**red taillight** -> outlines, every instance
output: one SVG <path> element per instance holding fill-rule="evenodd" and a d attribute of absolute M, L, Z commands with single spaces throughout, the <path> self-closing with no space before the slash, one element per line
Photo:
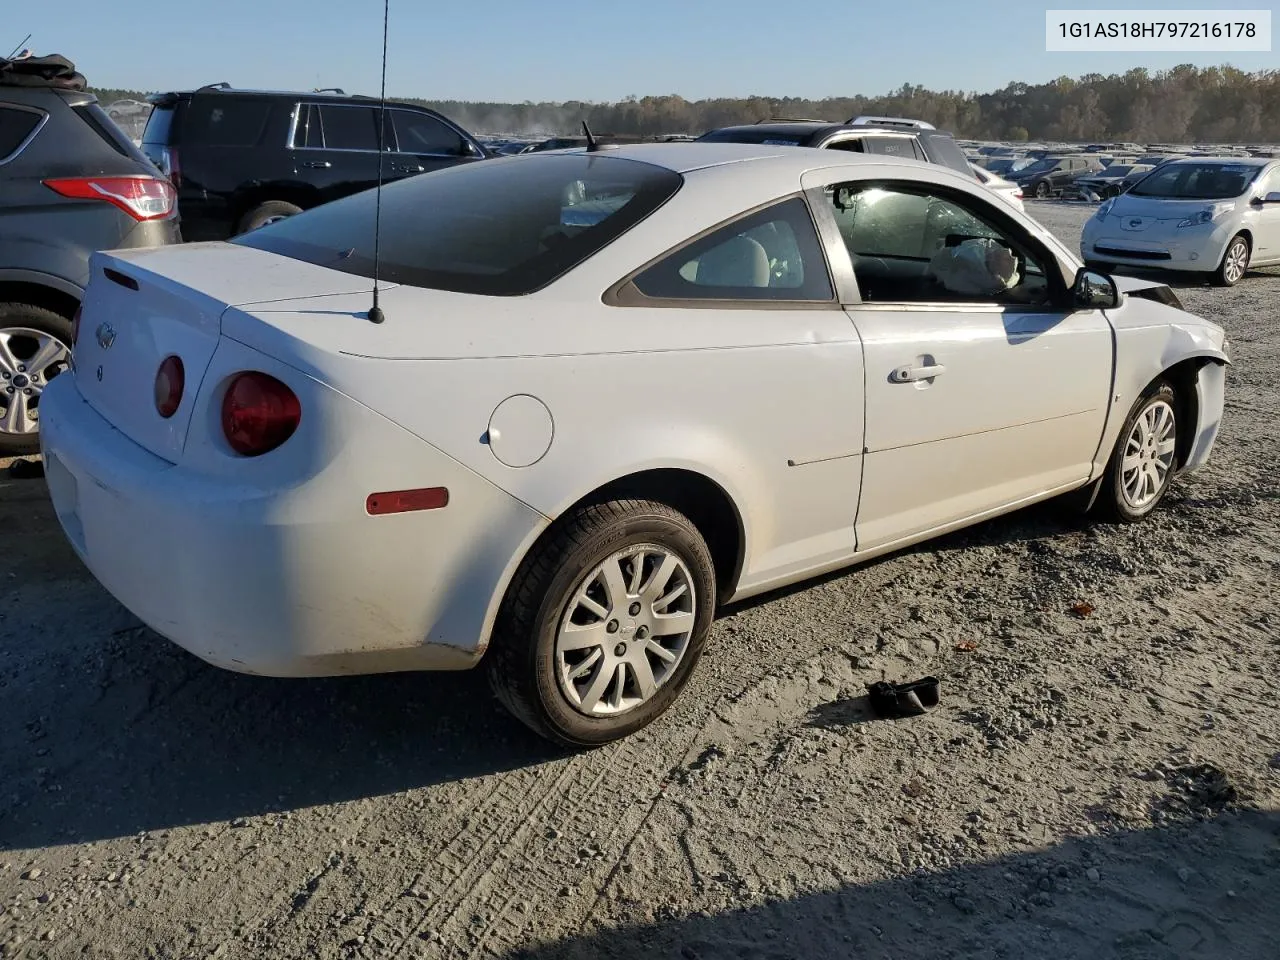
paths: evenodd
<path fill-rule="evenodd" d="M 162 362 L 158 371 L 154 386 L 154 398 L 157 411 L 162 418 L 170 418 L 180 406 L 184 391 L 185 375 L 183 363 L 179 357 L 171 355 Z"/>
<path fill-rule="evenodd" d="M 172 184 L 160 178 L 147 176 L 129 176 L 117 177 L 105 176 L 50 179 L 43 181 L 44 185 L 65 197 L 80 199 L 101 200 L 112 204 L 139 221 L 163 219 L 172 215 L 176 206 L 176 192 Z"/>
<path fill-rule="evenodd" d="M 258 456 L 277 448 L 291 437 L 300 422 L 301 412 L 299 400 L 289 387 L 275 378 L 260 372 L 245 372 L 236 376 L 228 386 L 222 405 L 222 425 L 227 441 L 235 452 L 245 456 Z"/>

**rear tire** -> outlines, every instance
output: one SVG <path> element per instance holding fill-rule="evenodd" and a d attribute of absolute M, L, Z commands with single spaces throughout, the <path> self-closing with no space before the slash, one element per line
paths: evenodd
<path fill-rule="evenodd" d="M 38 416 L 39 397 L 49 380 L 66 370 L 72 338 L 72 321 L 41 306 L 19 303 L 0 303 L 0 456 L 8 457 L 39 453 Z M 53 341 L 62 347 L 62 356 L 44 363 L 52 354 Z M 26 361 L 35 360 L 41 365 L 38 369 Z M 10 357 L 15 361 L 11 370 Z"/>
<path fill-rule="evenodd" d="M 698 662 L 713 618 L 716 590 L 713 559 L 701 534 L 687 517 L 661 502 L 627 499 L 582 506 L 561 517 L 521 564 L 502 602 L 485 662 L 494 694 L 513 715 L 546 739 L 575 748 L 600 746 L 636 732 L 664 713 L 679 696 Z"/>
<path fill-rule="evenodd" d="M 1177 405 L 1174 390 L 1167 381 L 1157 380 L 1137 401 L 1123 425 L 1108 463 L 1094 508 L 1106 519 L 1124 523 L 1136 522 L 1149 516 L 1162 500 L 1177 469 Z"/>
<path fill-rule="evenodd" d="M 259 228 L 277 220 L 287 218 L 303 212 L 302 208 L 292 203 L 276 200 L 263 203 L 246 214 L 241 220 L 237 229 L 237 233 L 245 233 Z"/>
<path fill-rule="evenodd" d="M 1248 240 L 1243 234 L 1236 234 L 1228 243 L 1222 259 L 1213 275 L 1214 285 L 1226 287 L 1234 286 L 1246 275 L 1249 263 L 1250 251 Z"/>
<path fill-rule="evenodd" d="M 1044 200 L 1049 198 L 1051 190 L 1049 183 L 1043 180 L 1036 183 L 1033 192 L 1036 199 Z"/>

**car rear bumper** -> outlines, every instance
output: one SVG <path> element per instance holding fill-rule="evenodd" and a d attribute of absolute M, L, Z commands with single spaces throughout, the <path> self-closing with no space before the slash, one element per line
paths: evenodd
<path fill-rule="evenodd" d="M 350 400 L 319 387 L 347 412 L 344 425 L 365 431 L 343 447 L 342 460 L 317 464 L 317 472 L 303 483 L 269 490 L 174 464 L 143 449 L 106 421 L 82 397 L 72 374 L 57 379 L 43 397 L 41 441 L 49 490 L 59 521 L 76 552 L 106 589 L 150 628 L 212 664 L 240 672 L 276 676 L 306 676 L 469 668 L 483 653 L 491 602 L 503 590 L 513 556 L 545 522 L 544 518 L 405 431 Z M 429 485 L 449 486 L 451 502 L 442 510 L 370 517 L 363 504 L 368 493 Z"/>

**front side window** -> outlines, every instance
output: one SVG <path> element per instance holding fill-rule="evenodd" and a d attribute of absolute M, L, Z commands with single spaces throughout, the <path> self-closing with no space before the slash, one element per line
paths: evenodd
<path fill-rule="evenodd" d="M 834 298 L 827 268 L 807 206 L 801 198 L 793 198 L 725 226 L 679 250 L 636 276 L 632 283 L 645 297 L 667 299 L 830 301 Z"/>
<path fill-rule="evenodd" d="M 405 153 L 459 156 L 467 153 L 466 142 L 458 132 L 432 116 L 405 110 L 393 110 L 390 114 L 394 128 L 398 150 Z"/>
<path fill-rule="evenodd" d="M 377 134 L 377 112 L 376 108 L 335 105 L 319 105 L 318 110 L 322 122 L 325 148 L 332 150 L 347 150 L 376 151 L 379 146 Z"/>
<path fill-rule="evenodd" d="M 1169 199 L 1192 200 L 1225 200 L 1240 196 L 1257 176 L 1261 168 L 1253 165 L 1214 163 L 1171 163 L 1160 168 L 1129 190 L 1130 195 Z"/>
<path fill-rule="evenodd" d="M 411 286 L 484 295 L 507 296 L 530 294 L 560 277 L 659 208 L 679 189 L 684 179 L 669 169 L 618 157 L 578 154 L 545 154 L 453 166 L 388 184 L 382 190 L 380 249 L 381 279 Z M 237 237 L 232 242 L 372 279 L 376 191 L 367 191 L 317 207 Z"/>
<path fill-rule="evenodd" d="M 863 183 L 833 187 L 827 194 L 838 229 L 849 253 L 864 303 L 932 303 L 963 302 L 1037 306 L 1050 304 L 1052 294 L 1045 263 L 1029 251 L 1026 243 L 999 225 L 1002 218 L 972 198 L 960 199 L 933 193 L 923 186 Z"/>

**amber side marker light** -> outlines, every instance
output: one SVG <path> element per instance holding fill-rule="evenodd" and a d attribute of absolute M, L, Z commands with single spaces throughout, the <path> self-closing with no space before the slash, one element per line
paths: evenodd
<path fill-rule="evenodd" d="M 366 509 L 369 515 L 381 515 L 444 508 L 449 503 L 449 491 L 443 487 L 426 488 L 383 492 L 371 494 L 366 501 Z"/>

